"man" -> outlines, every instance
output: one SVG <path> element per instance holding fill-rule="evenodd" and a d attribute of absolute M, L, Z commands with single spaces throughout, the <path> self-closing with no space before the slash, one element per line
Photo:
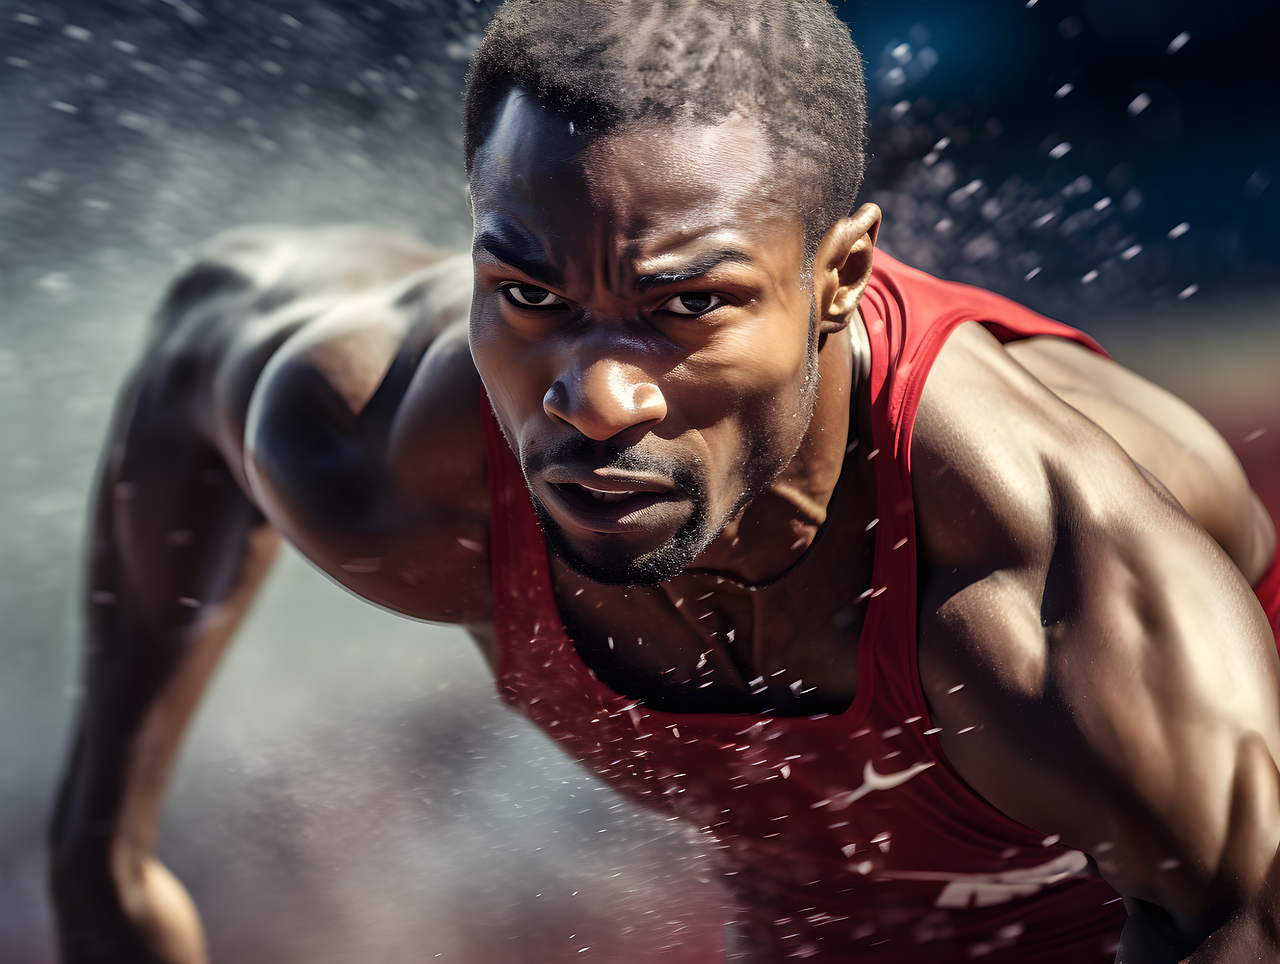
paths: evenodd
<path fill-rule="evenodd" d="M 857 51 L 825 2 L 512 2 L 501 10 L 477 52 L 467 90 L 466 157 L 475 227 L 472 263 L 369 230 L 240 230 L 213 241 L 171 288 L 113 429 L 97 510 L 90 579 L 88 698 L 55 823 L 55 889 L 67 961 L 204 961 L 199 921 L 185 890 L 153 857 L 155 820 L 180 731 L 283 534 L 333 579 L 382 608 L 467 627 L 491 663 L 502 695 L 614 786 L 693 821 L 718 840 L 725 873 L 744 908 L 725 933 L 731 960 L 930 961 L 955 960 L 1152 962 L 1277 959 L 1280 789 L 1276 651 L 1271 625 L 1280 613 L 1274 530 L 1223 440 L 1184 404 L 1110 362 L 1087 337 L 985 292 L 936 281 L 873 252 L 879 210 L 852 207 L 862 172 L 864 97 Z"/>

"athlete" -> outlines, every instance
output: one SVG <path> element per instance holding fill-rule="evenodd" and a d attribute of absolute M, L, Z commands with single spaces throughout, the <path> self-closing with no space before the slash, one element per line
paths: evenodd
<path fill-rule="evenodd" d="M 881 212 L 854 204 L 863 166 L 864 96 L 859 57 L 825 2 L 516 0 L 499 11 L 474 59 L 466 96 L 465 156 L 476 233 L 469 258 L 368 229 L 242 229 L 213 240 L 170 288 L 119 408 L 102 470 L 88 580 L 87 698 L 54 825 L 54 886 L 65 960 L 192 963 L 206 960 L 198 916 L 180 883 L 154 858 L 155 820 L 181 732 L 212 668 L 263 577 L 281 534 L 342 586 L 395 613 L 465 626 L 490 662 L 501 694 L 612 786 L 690 820 L 711 836 L 742 909 L 725 929 L 729 960 L 1102 962 L 1249 961 L 1280 958 L 1280 722 L 1275 631 L 1280 604 L 1274 528 L 1224 441 L 1184 403 L 1113 363 L 1089 337 L 981 290 L 936 280 L 873 251 Z"/>

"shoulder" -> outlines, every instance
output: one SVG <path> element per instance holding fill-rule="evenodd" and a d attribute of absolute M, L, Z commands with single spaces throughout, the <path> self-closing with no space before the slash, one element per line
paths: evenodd
<path fill-rule="evenodd" d="M 1176 396 L 1104 356 L 1058 338 L 1031 338 L 1005 346 L 1010 355 L 1055 395 L 1096 424 L 1118 442 L 1131 459 L 1153 474 L 1228 554 L 1251 583 L 1259 579 L 1274 556 L 1274 530 L 1238 459 L 1222 435 L 1200 414 Z"/>
<path fill-rule="evenodd" d="M 486 471 L 479 415 L 480 382 L 468 350 L 466 330 L 470 295 L 469 260 L 449 257 L 392 281 L 349 292 L 287 335 L 255 378 L 244 412 L 243 451 L 246 485 L 268 519 L 323 572 L 368 601 L 416 618 L 482 625 L 488 613 L 488 509 Z"/>
<path fill-rule="evenodd" d="M 1236 567 L 1163 487 L 1131 459 L 1113 438 L 1042 385 L 975 324 L 955 332 L 925 388 L 913 446 L 915 500 L 921 544 L 919 651 L 921 679 L 949 759 L 976 790 L 1012 818 L 1091 853 L 1104 839 L 1117 848 L 1104 872 L 1123 894 L 1138 893 L 1193 916 L 1205 913 L 1212 886 L 1195 875 L 1220 863 L 1232 833 L 1231 794 L 1242 767 L 1264 766 L 1242 748 L 1250 739 L 1278 753 L 1276 650 L 1260 608 Z M 1158 868 L 1185 864 L 1185 872 L 1169 876 Z"/>

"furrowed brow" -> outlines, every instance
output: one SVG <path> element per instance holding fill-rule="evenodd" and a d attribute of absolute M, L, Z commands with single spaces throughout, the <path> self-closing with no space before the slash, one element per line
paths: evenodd
<path fill-rule="evenodd" d="M 702 256 L 681 266 L 640 276 L 636 280 L 635 285 L 637 292 L 645 292 L 661 286 L 683 282 L 697 278 L 724 263 L 752 263 L 751 257 L 744 252 L 732 249 L 726 249 Z"/>
<path fill-rule="evenodd" d="M 476 250 L 485 252 L 498 261 L 517 269 L 535 281 L 553 287 L 563 287 L 563 278 L 560 271 L 549 261 L 537 240 L 520 232 L 505 231 L 500 229 L 486 229 L 477 233 L 473 246 Z"/>

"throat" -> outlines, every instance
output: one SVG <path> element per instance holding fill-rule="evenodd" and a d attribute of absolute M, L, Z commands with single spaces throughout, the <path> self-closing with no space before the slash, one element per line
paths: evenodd
<path fill-rule="evenodd" d="M 753 592 L 771 587 L 790 576 L 803 566 L 817 551 L 839 506 L 839 501 L 843 478 L 843 473 L 837 482 L 829 503 L 825 517 L 807 546 L 796 559 L 780 572 L 773 576 L 757 581 L 749 580 L 731 571 L 706 568 L 691 568 L 686 570 L 686 574 L 713 576 L 723 582 L 728 582 L 737 587 Z"/>
<path fill-rule="evenodd" d="M 766 590 L 747 590 L 715 575 L 686 573 L 658 587 L 628 588 L 593 585 L 567 569 L 556 574 L 556 589 L 562 617 L 578 655 L 603 683 L 618 693 L 659 711 L 681 713 L 720 713 L 795 716 L 842 713 L 851 705 L 857 686 L 857 638 L 861 628 L 861 606 L 814 607 L 817 595 L 837 604 L 843 593 L 814 593 L 807 587 L 786 582 Z"/>

